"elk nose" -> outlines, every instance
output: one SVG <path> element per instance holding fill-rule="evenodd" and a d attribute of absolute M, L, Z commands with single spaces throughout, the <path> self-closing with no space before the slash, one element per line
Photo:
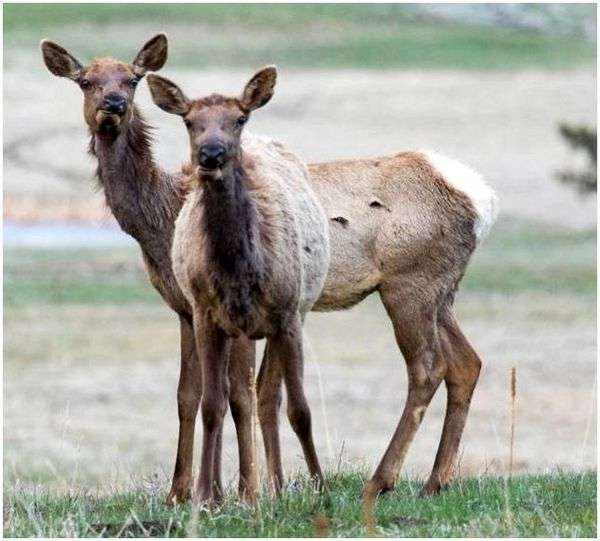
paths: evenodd
<path fill-rule="evenodd" d="M 103 102 L 103 109 L 108 112 L 121 115 L 125 113 L 127 106 L 126 99 L 122 96 L 115 93 L 111 93 L 106 95 Z"/>
<path fill-rule="evenodd" d="M 223 165 L 226 151 L 224 145 L 217 143 L 215 144 L 203 145 L 200 150 L 199 157 L 199 163 L 203 168 L 210 169 L 215 169 Z"/>

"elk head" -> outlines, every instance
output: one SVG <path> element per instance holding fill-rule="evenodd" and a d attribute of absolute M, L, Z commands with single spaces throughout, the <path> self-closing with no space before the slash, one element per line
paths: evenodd
<path fill-rule="evenodd" d="M 182 117 L 189 134 L 191 151 L 191 162 L 194 167 L 199 167 L 204 176 L 217 179 L 222 177 L 222 171 L 240 156 L 240 140 L 242 131 L 252 111 L 265 105 L 273 96 L 277 73 L 275 66 L 268 66 L 258 71 L 250 80 L 239 97 L 228 97 L 217 94 L 194 100 L 189 99 L 176 84 L 165 78 L 155 75 L 148 75 L 148 83 L 153 101 L 159 107 L 165 111 Z"/>
<path fill-rule="evenodd" d="M 158 34 L 144 45 L 130 64 L 110 58 L 95 59 L 88 66 L 84 66 L 64 48 L 53 42 L 43 39 L 41 46 L 44 61 L 49 71 L 55 75 L 73 80 L 82 89 L 84 96 L 84 117 L 92 133 L 102 136 L 116 136 L 126 127 L 133 114 L 133 100 L 137 84 L 147 71 L 157 71 L 166 63 L 168 49 L 168 42 L 165 34 Z"/>

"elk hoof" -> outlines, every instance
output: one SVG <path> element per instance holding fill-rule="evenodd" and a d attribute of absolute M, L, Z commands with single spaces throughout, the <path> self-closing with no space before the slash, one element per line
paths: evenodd
<path fill-rule="evenodd" d="M 185 502 L 191 498 L 191 491 L 189 486 L 185 487 L 176 487 L 174 486 L 167 497 L 166 502 L 167 506 L 172 507 L 178 504 Z"/>
<path fill-rule="evenodd" d="M 441 491 L 443 487 L 439 481 L 428 481 L 421 490 L 419 494 L 420 497 L 427 497 L 432 496 L 437 494 Z"/>
<path fill-rule="evenodd" d="M 238 496 L 241 502 L 242 502 L 249 506 L 254 506 L 258 504 L 259 491 L 256 489 L 250 490 L 245 488 L 238 491 Z"/>
<path fill-rule="evenodd" d="M 217 495 L 213 493 L 207 494 L 196 494 L 193 498 L 193 503 L 198 506 L 204 509 L 208 510 L 212 510 L 217 508 L 223 503 L 224 499 L 221 495 Z"/>
<path fill-rule="evenodd" d="M 364 500 L 373 499 L 382 494 L 384 494 L 394 489 L 394 482 L 390 482 L 380 479 L 376 479 L 374 478 L 367 482 L 363 490 L 362 496 Z"/>

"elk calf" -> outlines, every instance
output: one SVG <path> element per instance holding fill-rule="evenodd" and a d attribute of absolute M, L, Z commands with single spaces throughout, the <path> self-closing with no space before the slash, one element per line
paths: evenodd
<path fill-rule="evenodd" d="M 326 277 L 329 260 L 329 242 L 326 216 L 309 184 L 307 169 L 299 159 L 278 143 L 241 135 L 252 111 L 266 104 L 272 98 L 276 77 L 275 67 L 266 67 L 255 74 L 238 99 L 215 94 L 191 101 L 173 82 L 158 76 L 148 76 L 153 101 L 164 111 L 182 116 L 190 137 L 192 172 L 189 179 L 189 194 L 177 219 L 172 252 L 173 266 L 177 281 L 193 309 L 194 330 L 202 371 L 202 398 L 201 407 L 204 431 L 198 493 L 201 500 L 211 500 L 215 461 L 217 457 L 216 438 L 222 427 L 228 392 L 226 374 L 233 337 L 267 338 L 265 361 L 281 373 L 287 389 L 289 420 L 301 443 L 311 476 L 321 484 L 323 477 L 313 442 L 310 411 L 303 389 L 302 321 L 319 297 Z M 262 425 L 265 442 L 273 442 L 273 426 Z M 277 488 L 278 479 L 270 478 L 270 487 Z"/>
<path fill-rule="evenodd" d="M 84 117 L 90 132 L 89 152 L 97 159 L 97 175 L 108 206 L 123 230 L 134 238 L 140 246 L 147 271 L 153 285 L 173 311 L 179 315 L 181 343 L 180 375 L 177 396 L 179 420 L 179 437 L 172 485 L 167 500 L 170 505 L 182 501 L 190 496 L 195 421 L 200 399 L 201 377 L 194 339 L 191 307 L 180 290 L 173 273 L 170 254 L 175 220 L 183 204 L 184 192 L 182 185 L 184 177 L 181 173 L 170 174 L 155 163 L 149 135 L 150 128 L 134 101 L 136 87 L 146 72 L 160 70 L 167 59 L 168 42 L 165 34 L 157 34 L 141 48 L 131 63 L 109 58 L 97 58 L 86 66 L 58 44 L 44 39 L 41 46 L 44 61 L 51 74 L 71 80 L 81 87 L 84 99 Z M 251 393 L 248 388 L 249 376 L 253 373 L 255 353 L 254 343 L 242 337 L 234 343 L 229 377 L 231 385 L 230 404 L 240 441 L 249 438 L 253 428 Z M 241 496 L 255 490 L 249 467 L 256 461 L 251 446 L 239 448 L 240 477 L 239 490 Z M 215 497 L 221 493 L 220 467 L 215 461 Z M 220 435 L 216 443 L 220 448 Z"/>

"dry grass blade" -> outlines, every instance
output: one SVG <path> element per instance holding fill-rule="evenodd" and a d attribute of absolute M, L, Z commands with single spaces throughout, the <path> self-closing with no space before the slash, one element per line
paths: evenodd
<path fill-rule="evenodd" d="M 512 367 L 511 372 L 511 409 L 510 432 L 510 447 L 509 470 L 509 477 L 512 477 L 514 464 L 514 456 L 515 434 L 516 401 L 517 392 L 516 391 L 516 367 Z"/>
<path fill-rule="evenodd" d="M 314 516 L 313 521 L 313 529 L 315 538 L 324 538 L 329 537 L 330 520 L 324 515 L 319 513 Z"/>

